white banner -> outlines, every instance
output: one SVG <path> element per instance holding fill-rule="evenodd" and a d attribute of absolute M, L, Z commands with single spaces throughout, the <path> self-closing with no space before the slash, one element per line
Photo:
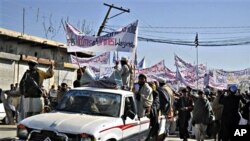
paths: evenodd
<path fill-rule="evenodd" d="M 206 72 L 206 68 L 204 64 L 200 64 L 198 70 L 198 88 L 201 89 L 205 87 L 205 85 L 209 85 L 211 87 L 218 89 L 227 89 L 227 85 L 230 84 L 240 84 L 241 82 L 248 81 L 250 80 L 250 68 L 238 71 L 233 71 L 215 70 L 211 70 L 207 75 Z M 180 58 L 177 56 L 175 56 L 175 62 L 177 69 L 177 73 L 176 78 L 184 84 L 191 87 L 192 88 L 196 88 L 197 86 L 197 66 L 191 65 L 191 64 L 184 61 Z M 205 78 L 205 73 L 206 75 L 206 77 Z"/>
<path fill-rule="evenodd" d="M 101 78 L 106 77 L 110 77 L 112 74 L 114 70 L 114 67 L 110 67 L 106 66 L 107 67 L 100 67 L 100 76 L 99 77 Z"/>
<path fill-rule="evenodd" d="M 77 64 L 77 65 L 79 64 L 80 66 L 93 65 L 102 65 L 109 64 L 110 56 L 110 52 L 108 52 L 101 54 L 101 55 L 90 58 L 83 58 L 77 57 L 73 55 L 69 56 L 71 57 L 71 60 L 72 64 Z"/>
<path fill-rule="evenodd" d="M 163 60 L 158 63 L 148 68 L 142 69 L 138 69 L 134 72 L 138 75 L 141 74 L 150 75 L 151 74 L 152 75 L 162 73 L 166 72 L 165 71 L 165 67 L 164 60 Z"/>
<path fill-rule="evenodd" d="M 153 74 L 149 74 L 148 77 L 152 80 L 159 80 L 159 78 L 163 78 L 166 79 L 167 83 L 171 84 L 176 82 L 176 72 L 174 72 L 169 69 L 165 67 L 165 71 L 162 73 Z"/>
<path fill-rule="evenodd" d="M 92 65 L 90 65 L 89 68 L 94 72 L 98 79 L 105 77 L 110 77 L 114 71 L 114 67 L 108 66 L 99 66 L 99 67 Z"/>
<path fill-rule="evenodd" d="M 176 55 L 175 56 L 175 62 L 177 69 L 176 75 L 177 80 L 178 80 L 187 86 L 189 86 L 194 89 L 197 89 L 197 83 L 198 85 L 198 89 L 203 89 L 204 87 L 204 76 L 206 73 L 206 66 L 202 64 L 199 64 L 198 67 L 198 78 L 197 75 L 197 66 L 191 64 L 186 62 Z"/>
<path fill-rule="evenodd" d="M 249 68 L 247 69 L 246 69 L 238 71 L 232 71 L 216 70 L 210 71 L 210 73 L 209 77 L 210 77 L 209 81 L 210 81 L 209 85 L 214 86 L 212 85 L 220 86 L 220 88 L 222 88 L 226 89 L 228 84 L 239 84 L 244 81 L 250 81 L 250 68 Z"/>
<path fill-rule="evenodd" d="M 121 28 L 121 29 L 114 32 L 109 33 L 103 36 L 96 37 L 90 36 L 86 36 L 78 33 L 78 30 L 74 28 L 74 27 L 67 23 L 66 26 L 67 36 L 68 52 L 82 52 L 82 51 L 99 52 L 120 51 L 125 52 L 134 52 L 137 46 L 138 25 L 138 19 L 136 22 L 132 23 L 125 27 Z"/>
<path fill-rule="evenodd" d="M 138 78 L 139 74 L 145 74 L 147 76 L 148 80 L 148 81 L 152 81 L 159 80 L 159 78 L 163 78 L 167 80 L 167 83 L 175 83 L 176 81 L 176 72 L 174 72 L 169 69 L 165 67 L 164 60 L 163 60 L 158 63 L 148 68 L 142 69 L 137 69 L 136 72 L 136 81 Z"/>
<path fill-rule="evenodd" d="M 174 72 L 169 69 L 165 67 L 165 72 L 163 73 L 163 77 L 164 75 L 166 79 L 167 77 L 167 81 L 171 82 L 176 81 L 176 72 Z"/>

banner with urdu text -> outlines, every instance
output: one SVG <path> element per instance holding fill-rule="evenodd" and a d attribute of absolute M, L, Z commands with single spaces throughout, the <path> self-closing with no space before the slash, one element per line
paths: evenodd
<path fill-rule="evenodd" d="M 138 19 L 137 21 L 130 24 L 114 32 L 109 33 L 105 35 L 97 37 L 91 36 L 87 36 L 78 32 L 80 30 L 78 30 L 68 23 L 66 23 L 67 42 L 68 48 L 68 52 L 82 52 L 82 51 L 99 52 L 120 51 L 125 52 L 134 52 L 137 46 L 138 25 Z"/>

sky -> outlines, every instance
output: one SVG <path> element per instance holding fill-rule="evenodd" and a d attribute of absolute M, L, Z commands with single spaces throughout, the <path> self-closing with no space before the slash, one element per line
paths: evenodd
<path fill-rule="evenodd" d="M 66 43 L 66 37 L 62 26 L 61 21 L 67 21 L 77 27 L 85 23 L 88 32 L 90 30 L 92 35 L 96 35 L 108 9 L 103 3 L 113 4 L 118 7 L 122 7 L 126 9 L 130 9 L 130 13 L 124 13 L 107 21 L 105 31 L 109 32 L 113 29 L 117 29 L 128 24 L 133 22 L 138 19 L 139 21 L 139 27 L 138 36 L 148 38 L 160 39 L 174 41 L 194 41 L 196 33 L 198 33 L 200 42 L 212 43 L 217 42 L 225 44 L 232 40 L 241 42 L 250 41 L 250 0 L 0 0 L 0 27 L 20 32 L 23 32 L 23 9 L 25 9 L 24 24 L 24 33 Z M 206 65 L 210 69 L 222 69 L 230 71 L 237 70 L 241 70 L 250 67 L 250 43 L 245 45 L 229 46 L 198 46 L 198 62 Z M 175 53 L 184 60 L 193 64 L 197 63 L 196 49 L 194 46 L 178 45 L 162 43 L 139 41 L 137 51 L 139 62 L 145 55 L 146 61 L 146 66 L 148 67 L 164 59 L 166 67 L 170 68 L 171 70 L 175 71 L 174 60 Z M 120 12 L 119 10 L 111 9 L 110 17 Z M 129 56 L 131 54 L 125 54 L 121 53 L 120 56 L 124 55 Z"/>

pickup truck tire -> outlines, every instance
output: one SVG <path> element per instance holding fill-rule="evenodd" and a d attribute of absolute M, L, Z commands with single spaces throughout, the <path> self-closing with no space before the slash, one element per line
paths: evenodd
<path fill-rule="evenodd" d="M 9 120 L 8 120 L 7 116 L 1 121 L 5 124 L 9 124 Z"/>
<path fill-rule="evenodd" d="M 109 139 L 106 141 L 117 141 L 114 139 Z"/>

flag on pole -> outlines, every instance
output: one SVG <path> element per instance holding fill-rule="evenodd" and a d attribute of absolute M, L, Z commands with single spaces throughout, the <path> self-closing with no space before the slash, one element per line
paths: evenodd
<path fill-rule="evenodd" d="M 194 42 L 196 47 L 198 47 L 199 46 L 198 33 L 196 33 L 195 41 Z"/>
<path fill-rule="evenodd" d="M 66 31 L 67 35 L 71 34 L 74 34 L 79 36 L 84 35 L 86 35 L 79 30 L 73 26 L 69 23 L 65 23 L 66 27 Z M 73 35 L 69 35 L 71 36 Z"/>
<path fill-rule="evenodd" d="M 144 65 L 146 64 L 145 61 L 145 57 L 143 57 L 143 59 L 138 63 L 137 67 L 142 69 L 147 67 Z"/>
<path fill-rule="evenodd" d="M 116 58 L 117 56 L 117 61 L 121 60 L 119 58 L 119 52 L 117 50 L 117 54 Z"/>
<path fill-rule="evenodd" d="M 137 49 L 135 52 L 134 64 L 136 67 L 138 63 L 137 58 Z"/>
<path fill-rule="evenodd" d="M 114 50 L 113 55 L 113 63 L 117 62 L 116 61 L 116 54 Z"/>

